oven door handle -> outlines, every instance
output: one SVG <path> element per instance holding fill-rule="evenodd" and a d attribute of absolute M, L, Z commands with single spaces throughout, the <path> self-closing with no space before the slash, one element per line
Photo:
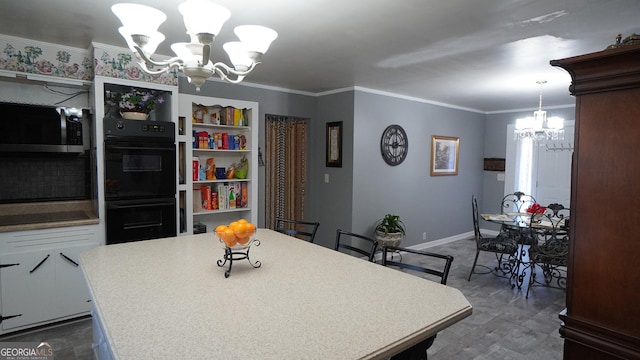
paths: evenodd
<path fill-rule="evenodd" d="M 111 208 L 123 209 L 138 208 L 144 208 L 162 206 L 175 205 L 175 203 L 171 202 L 156 202 L 158 203 L 138 204 L 123 205 L 113 204 L 109 204 L 108 207 Z"/>
<path fill-rule="evenodd" d="M 175 149 L 172 143 L 171 146 L 163 147 L 138 147 L 118 146 L 110 146 L 109 145 L 108 150 L 148 150 L 169 151 L 174 151 Z"/>
<path fill-rule="evenodd" d="M 145 224 L 140 223 L 133 225 L 124 225 L 123 228 L 124 230 L 128 230 L 146 228 L 156 228 L 161 226 L 164 224 L 161 222 L 159 223 L 143 223 Z"/>

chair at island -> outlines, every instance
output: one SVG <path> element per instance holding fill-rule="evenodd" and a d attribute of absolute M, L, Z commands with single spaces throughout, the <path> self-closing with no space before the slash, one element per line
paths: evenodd
<path fill-rule="evenodd" d="M 449 255 L 445 255 L 407 248 L 392 246 L 383 246 L 382 249 L 383 254 L 382 259 L 382 265 L 394 267 L 409 272 L 416 272 L 420 275 L 426 274 L 431 277 L 435 277 L 441 284 L 446 285 L 447 280 L 452 263 L 454 258 Z M 427 359 L 427 351 L 432 345 L 437 335 L 433 336 L 390 358 L 390 360 L 406 360 Z M 398 261 L 389 260 L 387 256 L 388 252 L 405 254 L 405 258 L 402 262 Z"/>
<path fill-rule="evenodd" d="M 334 250 L 356 256 L 361 255 L 367 258 L 367 260 L 373 262 L 375 254 L 378 244 L 375 240 L 363 235 L 350 232 L 339 229 L 337 229 Z"/>
<path fill-rule="evenodd" d="M 469 274 L 468 281 L 470 281 L 472 275 L 475 271 L 476 266 L 486 267 L 493 274 L 501 277 L 510 278 L 515 265 L 516 253 L 518 250 L 518 245 L 515 239 L 511 238 L 507 233 L 501 232 L 495 237 L 486 237 L 481 234 L 479 224 L 479 214 L 476 196 L 472 196 L 472 212 L 474 231 L 476 246 L 476 254 Z M 478 258 L 481 251 L 492 253 L 496 256 L 497 266 L 492 269 L 483 265 L 477 265 Z M 506 254 L 507 259 L 503 259 Z"/>
<path fill-rule="evenodd" d="M 319 222 L 312 222 L 292 220 L 281 218 L 275 218 L 275 226 L 274 230 L 281 233 L 305 240 L 313 244 L 315 237 L 316 233 L 319 226 Z"/>
<path fill-rule="evenodd" d="M 527 289 L 526 297 L 528 298 L 531 288 L 537 286 L 542 286 L 566 289 L 566 269 L 568 261 L 569 245 L 569 223 L 570 209 L 566 208 L 560 204 L 550 204 L 542 214 L 535 214 L 531 216 L 531 221 L 530 228 L 537 240 L 533 242 L 529 249 L 529 259 L 531 267 L 529 282 Z M 538 267 L 542 272 L 542 278 L 539 278 L 536 270 Z"/>

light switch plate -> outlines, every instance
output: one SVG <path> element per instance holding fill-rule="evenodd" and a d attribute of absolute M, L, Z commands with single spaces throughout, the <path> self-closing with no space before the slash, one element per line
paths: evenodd
<path fill-rule="evenodd" d="M 501 181 L 504 182 L 505 180 L 505 174 L 503 173 L 498 173 L 497 176 L 497 181 Z"/>
<path fill-rule="evenodd" d="M 329 183 L 329 174 L 327 173 L 325 174 L 324 175 L 324 181 L 325 183 Z"/>

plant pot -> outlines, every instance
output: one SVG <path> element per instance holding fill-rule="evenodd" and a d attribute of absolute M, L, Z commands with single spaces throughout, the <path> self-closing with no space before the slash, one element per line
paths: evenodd
<path fill-rule="evenodd" d="M 126 119 L 135 120 L 147 120 L 148 116 L 148 114 L 143 112 L 125 111 L 121 111 L 121 114 L 122 118 Z"/>
<path fill-rule="evenodd" d="M 392 233 L 385 233 L 382 231 L 376 231 L 375 234 L 376 240 L 378 240 L 380 246 L 399 246 L 404 237 L 404 234 L 400 232 Z"/>

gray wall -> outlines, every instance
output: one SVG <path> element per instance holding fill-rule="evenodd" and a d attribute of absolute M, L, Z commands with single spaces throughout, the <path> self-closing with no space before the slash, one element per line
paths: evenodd
<path fill-rule="evenodd" d="M 320 222 L 320 226 L 316 235 L 316 243 L 328 247 L 334 246 L 336 229 L 352 230 L 352 200 L 354 152 L 354 127 L 353 123 L 354 105 L 354 91 L 348 91 L 340 93 L 322 96 L 317 99 L 317 121 L 312 129 L 316 148 L 313 157 L 309 158 L 310 178 L 314 179 L 310 191 L 311 205 L 308 218 Z M 342 168 L 326 167 L 326 122 L 343 121 L 343 141 Z M 327 173 L 329 177 L 329 183 L 324 183 L 324 177 Z"/>
<path fill-rule="evenodd" d="M 427 242 L 472 231 L 470 200 L 472 194 L 480 194 L 482 187 L 482 167 L 484 128 L 484 114 L 442 107 L 435 105 L 360 91 L 356 91 L 355 102 L 353 153 L 353 189 L 352 230 L 372 235 L 375 222 L 389 212 L 400 215 L 407 228 L 407 235 L 403 245 L 410 246 L 425 242 L 422 235 L 426 232 Z M 432 135 L 460 137 L 459 171 L 457 176 L 440 176 L 432 177 L 429 173 Z M 383 130 L 390 124 L 398 124 L 404 128 L 408 137 L 408 153 L 404 162 L 397 166 L 388 166 L 381 157 L 380 141 Z"/>

